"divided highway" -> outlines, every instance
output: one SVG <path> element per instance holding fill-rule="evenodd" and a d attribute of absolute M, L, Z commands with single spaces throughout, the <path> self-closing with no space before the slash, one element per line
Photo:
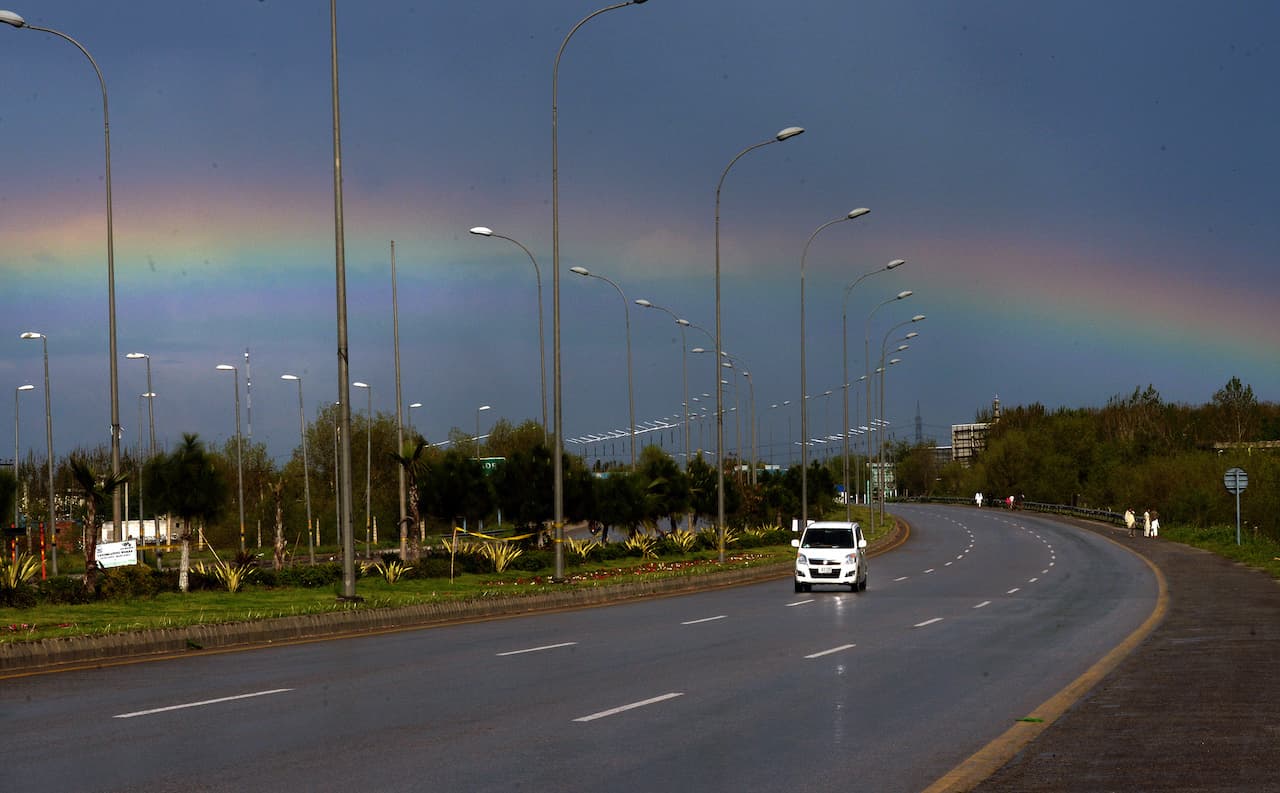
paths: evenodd
<path fill-rule="evenodd" d="M 1003 510 L 901 505 L 894 510 L 912 524 L 908 543 L 871 561 L 868 592 L 857 594 L 829 587 L 794 595 L 791 580 L 587 610 L 0 681 L 0 727 L 6 739 L 0 791 L 221 790 L 326 791 L 517 790 L 596 791 L 713 790 L 921 790 L 1071 681 L 1142 623 L 1154 608 L 1158 583 L 1143 561 L 1111 542 L 1040 516 Z"/>

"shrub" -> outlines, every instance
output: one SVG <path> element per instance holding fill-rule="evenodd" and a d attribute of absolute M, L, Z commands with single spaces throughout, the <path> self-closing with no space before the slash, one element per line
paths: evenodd
<path fill-rule="evenodd" d="M 313 565 L 300 565 L 276 571 L 275 576 L 277 585 L 310 588 L 326 587 L 342 579 L 342 568 L 340 564 L 335 562 Z"/>
<path fill-rule="evenodd" d="M 165 579 L 148 566 L 136 564 L 125 566 L 110 568 L 100 574 L 97 583 L 97 597 L 101 599 L 116 600 L 132 600 L 140 598 L 153 598 L 164 587 Z"/>
<path fill-rule="evenodd" d="M 39 582 L 35 587 L 36 596 L 39 601 L 50 604 L 58 604 L 75 605 L 89 603 L 94 599 L 92 593 L 86 592 L 81 581 L 67 576 L 60 576 Z"/>
<path fill-rule="evenodd" d="M 449 559 L 446 557 L 433 557 L 422 558 L 414 566 L 414 577 L 419 578 L 448 578 L 450 572 Z"/>
<path fill-rule="evenodd" d="M 0 555 L 0 587 L 15 589 L 31 581 L 40 570 L 40 563 L 37 558 L 22 551 L 11 558 L 7 555 Z"/>
<path fill-rule="evenodd" d="M 644 558 L 657 558 L 657 541 L 654 537 L 643 534 L 635 534 L 628 538 L 623 544 L 629 556 Z"/>
<path fill-rule="evenodd" d="M 603 545 L 595 540 L 568 538 L 566 542 L 566 546 L 571 553 L 578 557 L 579 561 L 584 563 L 594 554 L 598 554 L 599 550 Z"/>
<path fill-rule="evenodd" d="M 554 568 L 554 555 L 552 551 L 529 549 L 524 551 L 523 555 L 517 559 L 510 565 L 511 569 L 529 572 L 536 572 Z"/>
<path fill-rule="evenodd" d="M 688 530 L 680 529 L 667 535 L 665 539 L 665 544 L 673 550 L 682 553 L 688 553 L 694 549 L 698 542 L 698 535 Z"/>
<path fill-rule="evenodd" d="M 29 608 L 35 606 L 37 602 L 37 590 L 28 584 L 22 583 L 15 587 L 0 584 L 0 607 L 17 608 Z"/>

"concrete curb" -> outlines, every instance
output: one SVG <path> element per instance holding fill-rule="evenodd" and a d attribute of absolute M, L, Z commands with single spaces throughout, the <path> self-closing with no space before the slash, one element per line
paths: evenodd
<path fill-rule="evenodd" d="M 106 635 L 49 639 L 0 645 L 0 677 L 55 672 L 86 665 L 113 665 L 214 651 L 222 651 L 412 629 L 476 620 L 507 618 L 541 612 L 588 608 L 643 598 L 669 596 L 763 582 L 788 576 L 794 564 L 787 562 L 658 580 L 590 587 L 576 587 L 533 595 L 507 595 L 393 608 L 353 608 L 347 610 L 252 621 L 137 631 Z M 906 524 L 897 520 L 894 532 L 871 545 L 872 556 L 895 548 L 910 534 Z"/>

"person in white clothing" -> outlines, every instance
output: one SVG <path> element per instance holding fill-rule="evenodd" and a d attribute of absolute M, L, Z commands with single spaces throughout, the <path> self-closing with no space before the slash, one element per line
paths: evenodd
<path fill-rule="evenodd" d="M 1143 517 L 1143 523 L 1144 537 L 1151 537 L 1151 514 L 1149 510 L 1144 510 Z"/>
<path fill-rule="evenodd" d="M 1150 528 L 1150 537 L 1158 537 L 1159 529 L 1159 524 L 1158 513 L 1152 513 L 1152 516 Z"/>

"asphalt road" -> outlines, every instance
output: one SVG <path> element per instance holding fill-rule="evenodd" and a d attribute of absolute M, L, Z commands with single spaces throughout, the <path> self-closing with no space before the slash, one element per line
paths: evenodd
<path fill-rule="evenodd" d="M 11 680 L 0 683 L 0 729 L 6 740 L 0 790 L 45 791 L 612 790 L 920 790 L 1071 681 L 1149 616 L 1157 585 L 1143 561 L 1099 536 L 1025 513 L 904 505 L 897 511 L 912 523 L 912 540 L 894 552 L 872 559 L 869 591 L 859 594 L 830 589 L 795 595 L 789 580 L 610 607 Z"/>

